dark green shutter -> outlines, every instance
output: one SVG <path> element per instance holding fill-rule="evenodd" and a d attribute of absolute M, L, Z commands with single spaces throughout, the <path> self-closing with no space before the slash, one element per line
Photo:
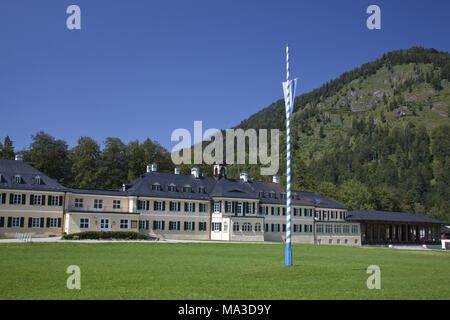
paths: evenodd
<path fill-rule="evenodd" d="M 184 224 L 184 230 L 187 230 L 188 228 L 188 222 L 185 221 Z"/>
<path fill-rule="evenodd" d="M 20 220 L 20 227 L 23 228 L 24 226 L 24 217 L 21 217 Z"/>
<path fill-rule="evenodd" d="M 2 199 L 1 203 L 4 204 L 5 204 L 6 198 L 6 193 L 3 193 L 2 195 Z"/>
<path fill-rule="evenodd" d="M 228 201 L 225 201 L 225 213 L 228 213 Z"/>
<path fill-rule="evenodd" d="M 14 196 L 15 195 L 11 193 L 10 195 L 10 199 L 9 204 L 13 204 Z"/>
<path fill-rule="evenodd" d="M 26 203 L 26 194 L 22 194 L 22 204 L 25 205 Z"/>
<path fill-rule="evenodd" d="M 162 221 L 162 228 L 160 229 L 165 230 L 165 221 Z"/>
<path fill-rule="evenodd" d="M 197 211 L 196 210 L 196 205 L 194 202 L 193 207 L 193 212 Z"/>
<path fill-rule="evenodd" d="M 3 228 L 4 226 L 4 217 L 0 217 L 0 227 Z"/>
<path fill-rule="evenodd" d="M 12 217 L 8 217 L 7 224 L 8 227 L 10 228 L 12 224 Z"/>
<path fill-rule="evenodd" d="M 41 205 L 45 205 L 45 195 L 42 195 L 42 198 Z"/>
<path fill-rule="evenodd" d="M 48 205 L 50 206 L 51 205 L 52 197 L 50 194 L 48 197 Z"/>
<path fill-rule="evenodd" d="M 191 222 L 192 226 L 192 231 L 195 231 L 195 222 Z"/>
<path fill-rule="evenodd" d="M 139 200 L 137 200 L 137 210 L 140 210 L 141 208 L 141 201 Z"/>
<path fill-rule="evenodd" d="M 61 206 L 63 205 L 63 196 L 59 196 L 59 201 L 58 205 Z"/>
<path fill-rule="evenodd" d="M 62 219 L 63 218 L 58 218 L 58 223 L 57 221 L 58 225 L 57 223 L 59 229 L 61 227 Z"/>
<path fill-rule="evenodd" d="M 249 203 L 245 202 L 243 204 L 243 213 L 248 213 L 248 204 Z"/>
<path fill-rule="evenodd" d="M 40 228 L 43 228 L 44 226 L 44 219 L 42 216 L 40 219 Z"/>
<path fill-rule="evenodd" d="M 28 227 L 31 228 L 32 226 L 32 219 L 30 216 L 28 219 Z"/>
<path fill-rule="evenodd" d="M 30 205 L 33 205 L 34 203 L 34 196 L 32 193 L 30 196 Z"/>
<path fill-rule="evenodd" d="M 274 215 L 274 207 L 271 207 L 271 215 Z M 272 231 L 273 231 L 273 230 L 272 229 Z"/>
<path fill-rule="evenodd" d="M 50 219 L 48 216 L 46 219 L 46 227 L 49 228 L 50 226 Z"/>
<path fill-rule="evenodd" d="M 145 229 L 148 230 L 149 228 L 149 222 L 147 219 L 145 222 Z"/>

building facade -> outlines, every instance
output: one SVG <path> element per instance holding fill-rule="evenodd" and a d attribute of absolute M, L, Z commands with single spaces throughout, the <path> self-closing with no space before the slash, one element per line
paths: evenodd
<path fill-rule="evenodd" d="M 286 191 L 276 175 L 270 183 L 249 180 L 246 172 L 241 173 L 240 179 L 227 179 L 225 165 L 214 165 L 214 177 L 201 176 L 197 167 L 192 168 L 191 175 L 181 174 L 177 168 L 174 173 L 158 172 L 156 164 L 149 165 L 146 172 L 134 181 L 125 185 L 119 190 L 102 190 L 66 188 L 19 158 L 15 160 L 0 159 L 0 237 L 14 237 L 16 233 L 26 233 L 35 236 L 56 236 L 87 231 L 133 231 L 161 239 L 217 240 L 232 241 L 284 241 L 286 232 Z M 350 217 L 346 207 L 316 193 L 295 191 L 292 194 L 292 241 L 296 243 L 358 245 L 367 242 L 367 222 Z"/>

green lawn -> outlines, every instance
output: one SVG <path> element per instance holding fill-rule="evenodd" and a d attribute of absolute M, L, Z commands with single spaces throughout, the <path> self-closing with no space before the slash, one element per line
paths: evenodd
<path fill-rule="evenodd" d="M 0 245 L 0 299 L 450 299 L 450 253 L 437 251 L 410 251 L 391 249 L 332 246 L 293 245 L 294 266 L 284 267 L 284 248 L 282 244 L 256 244 L 206 243 L 179 244 L 169 243 L 114 243 L 94 244 L 72 243 L 13 243 Z M 78 265 L 81 269 L 81 290 L 70 290 L 66 288 L 66 268 L 70 265 Z M 368 265 L 378 265 L 381 269 L 381 290 L 369 290 L 366 286 Z"/>

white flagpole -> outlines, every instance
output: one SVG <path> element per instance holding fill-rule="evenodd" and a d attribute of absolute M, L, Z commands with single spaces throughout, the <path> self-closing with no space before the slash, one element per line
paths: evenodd
<path fill-rule="evenodd" d="M 286 136 L 287 134 L 286 143 L 286 159 L 287 163 L 286 170 L 287 184 L 286 197 L 287 201 L 286 206 L 287 210 L 286 219 L 286 238 L 285 261 L 285 266 L 292 266 L 291 232 L 291 159 L 290 136 L 290 121 L 291 111 L 293 106 L 291 106 L 291 100 L 293 103 L 292 90 L 292 81 L 289 80 L 289 49 L 287 44 L 286 49 L 286 71 L 287 91 L 288 99 L 284 102 L 287 103 L 286 108 Z"/>

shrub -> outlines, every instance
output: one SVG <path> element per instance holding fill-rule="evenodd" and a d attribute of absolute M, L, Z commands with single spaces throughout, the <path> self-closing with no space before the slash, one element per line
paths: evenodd
<path fill-rule="evenodd" d="M 62 240 L 88 240 L 113 239 L 136 240 L 147 240 L 151 238 L 147 236 L 137 232 L 125 231 L 87 231 L 85 232 L 75 233 L 73 234 L 63 235 Z"/>

